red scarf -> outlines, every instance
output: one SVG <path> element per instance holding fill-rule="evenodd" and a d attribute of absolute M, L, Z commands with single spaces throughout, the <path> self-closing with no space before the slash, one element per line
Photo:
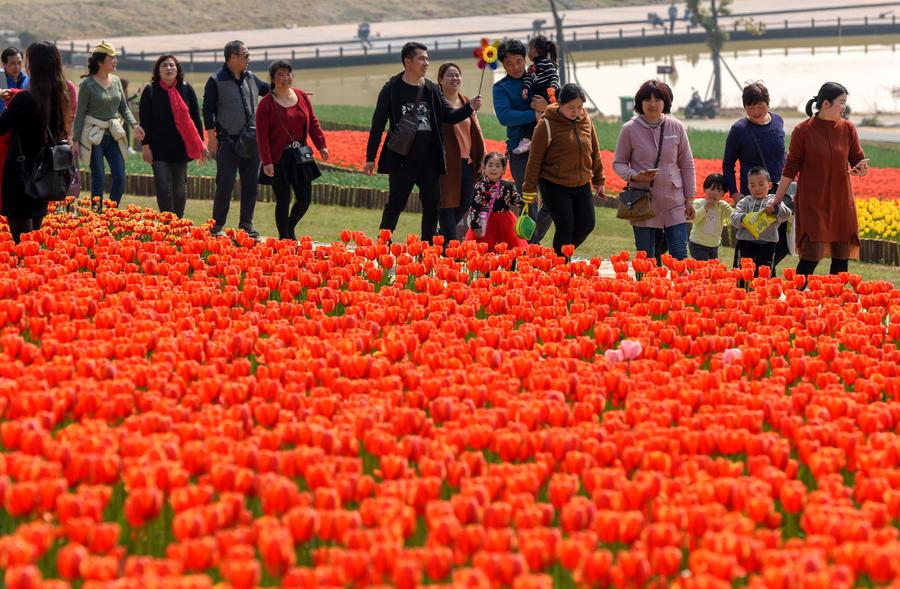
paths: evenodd
<path fill-rule="evenodd" d="M 177 81 L 169 88 L 160 80 L 160 87 L 168 93 L 170 107 L 174 118 L 175 125 L 185 145 L 187 156 L 193 160 L 197 160 L 201 158 L 204 144 L 190 115 L 189 109 L 177 88 Z"/>

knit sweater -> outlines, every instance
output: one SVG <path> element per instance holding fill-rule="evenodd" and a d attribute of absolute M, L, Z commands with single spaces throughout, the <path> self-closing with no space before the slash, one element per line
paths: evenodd
<path fill-rule="evenodd" d="M 284 107 L 277 103 L 273 93 L 268 95 L 260 101 L 256 117 L 256 121 L 260 159 L 263 165 L 279 163 L 286 145 L 293 141 L 298 141 L 307 145 L 309 137 L 319 151 L 326 147 L 325 137 L 307 94 L 300 89 L 293 89 L 298 98 L 297 104 L 291 107 Z"/>
<path fill-rule="evenodd" d="M 738 192 L 743 195 L 749 194 L 747 178 L 750 169 L 759 166 L 767 169 L 773 181 L 778 181 L 781 177 L 785 162 L 785 135 L 783 118 L 773 112 L 769 123 L 762 125 L 753 123 L 745 116 L 733 124 L 727 136 L 723 158 L 723 171 L 729 191 L 732 195 Z M 736 162 L 740 162 L 740 186 L 738 190 L 735 168 Z M 760 152 L 765 160 L 761 161 Z"/>
<path fill-rule="evenodd" d="M 137 122 L 127 104 L 126 98 L 119 77 L 110 74 L 111 82 L 110 88 L 105 88 L 97 82 L 93 76 L 88 76 L 83 79 L 79 87 L 77 102 L 77 109 L 73 131 L 73 136 L 76 142 L 80 140 L 86 117 L 90 116 L 103 121 L 108 121 L 120 114 L 128 124 L 134 126 Z"/>

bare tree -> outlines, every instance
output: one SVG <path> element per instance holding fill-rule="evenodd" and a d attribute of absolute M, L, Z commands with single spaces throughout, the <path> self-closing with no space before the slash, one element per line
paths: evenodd
<path fill-rule="evenodd" d="M 712 53 L 714 73 L 713 94 L 718 104 L 722 104 L 721 64 L 720 53 L 722 48 L 729 37 L 729 32 L 720 27 L 719 16 L 730 15 L 730 7 L 732 0 L 687 0 L 686 4 L 692 15 L 692 24 L 700 25 L 707 33 L 706 43 Z"/>
<path fill-rule="evenodd" d="M 556 33 L 556 42 L 560 81 L 561 86 L 566 84 L 567 80 L 567 75 L 565 63 L 565 54 L 566 56 L 563 23 L 563 17 L 560 16 L 556 5 L 556 0 L 549 0 L 549 2 L 553 16 Z"/>

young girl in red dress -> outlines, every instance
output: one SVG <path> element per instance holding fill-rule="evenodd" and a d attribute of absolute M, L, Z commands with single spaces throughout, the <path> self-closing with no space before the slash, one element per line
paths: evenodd
<path fill-rule="evenodd" d="M 502 179 L 506 169 L 507 158 L 497 151 L 485 154 L 483 162 L 483 178 L 475 184 L 473 202 L 470 212 L 470 227 L 466 239 L 488 244 L 489 250 L 493 251 L 498 243 L 505 243 L 510 248 L 527 246 L 527 241 L 517 236 L 515 230 L 516 216 L 512 209 L 522 206 L 524 203 L 513 182 Z"/>

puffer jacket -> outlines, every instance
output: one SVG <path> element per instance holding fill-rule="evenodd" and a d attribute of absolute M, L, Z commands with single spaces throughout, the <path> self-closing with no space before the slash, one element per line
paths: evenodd
<path fill-rule="evenodd" d="M 550 105 L 533 132 L 531 148 L 523 184 L 523 192 L 535 192 L 540 178 L 559 185 L 572 188 L 590 184 L 597 187 L 605 182 L 598 140 L 595 129 L 590 119 L 583 110 L 574 121 L 567 118 L 560 112 L 557 105 Z"/>

